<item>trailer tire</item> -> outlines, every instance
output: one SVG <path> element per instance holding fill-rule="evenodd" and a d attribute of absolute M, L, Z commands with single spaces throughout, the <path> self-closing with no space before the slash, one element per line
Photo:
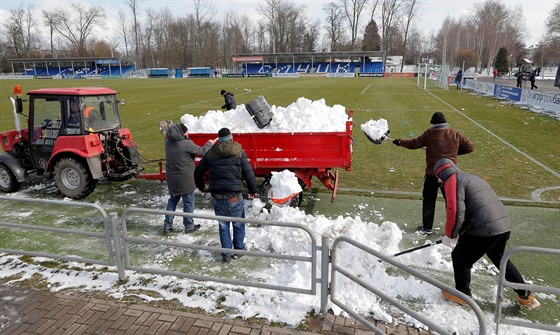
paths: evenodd
<path fill-rule="evenodd" d="M 73 158 L 62 158 L 56 162 L 53 170 L 54 174 L 54 180 L 57 187 L 62 194 L 73 199 L 81 199 L 86 197 L 94 191 L 97 181 L 93 178 L 84 164 L 78 160 Z"/>
<path fill-rule="evenodd" d="M 303 199 L 303 191 L 296 196 L 282 204 L 275 203 L 270 200 L 265 200 L 266 203 L 265 208 L 269 209 L 273 206 L 282 207 L 298 207 L 301 203 Z M 270 179 L 265 179 L 261 185 L 260 194 L 265 197 L 271 199 L 273 195 L 272 192 L 272 186 L 270 183 Z M 302 183 L 300 180 L 300 186 Z"/>
<path fill-rule="evenodd" d="M 0 162 L 0 191 L 7 193 L 14 192 L 18 190 L 20 186 L 20 182 L 17 179 L 15 175 L 6 164 Z"/>

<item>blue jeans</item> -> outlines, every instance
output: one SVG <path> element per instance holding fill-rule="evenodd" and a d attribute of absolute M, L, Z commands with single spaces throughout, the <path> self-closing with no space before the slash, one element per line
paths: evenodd
<path fill-rule="evenodd" d="M 169 199 L 167 204 L 166 211 L 175 211 L 179 202 L 182 198 L 183 204 L 183 212 L 188 213 L 193 213 L 195 204 L 195 191 L 184 195 L 170 195 Z M 194 222 L 193 218 L 189 217 L 183 217 L 183 223 L 186 231 L 194 229 Z M 174 216 L 169 215 L 165 215 L 164 224 L 164 229 L 168 229 L 172 228 Z"/>
<path fill-rule="evenodd" d="M 243 250 L 245 247 L 244 241 L 245 235 L 245 223 L 241 222 L 222 221 L 218 221 L 219 225 L 219 233 L 221 245 L 222 248 Z M 216 216 L 223 216 L 245 218 L 244 203 L 242 196 L 240 194 L 234 202 L 229 198 L 220 199 L 218 198 L 213 198 L 214 211 Z M 230 223 L 233 227 L 233 244 L 232 241 L 230 230 Z M 230 253 L 222 253 L 222 256 L 230 256 Z"/>

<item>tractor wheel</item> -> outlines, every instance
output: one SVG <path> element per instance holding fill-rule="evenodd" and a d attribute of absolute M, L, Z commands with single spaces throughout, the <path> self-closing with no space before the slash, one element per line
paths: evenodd
<path fill-rule="evenodd" d="M 77 199 L 81 199 L 86 197 L 94 191 L 96 184 L 96 180 L 94 180 L 83 163 L 73 158 L 62 158 L 54 165 L 54 180 L 57 187 L 62 194 L 70 198 Z"/>
<path fill-rule="evenodd" d="M 17 179 L 12 171 L 4 163 L 0 163 L 0 191 L 3 192 L 8 193 L 17 191 L 20 187 L 20 183 Z"/>
<path fill-rule="evenodd" d="M 269 209 L 273 206 L 282 207 L 298 207 L 301 203 L 303 199 L 303 191 L 296 196 L 289 200 L 284 203 L 279 204 L 271 201 L 273 194 L 272 186 L 268 178 L 261 184 L 260 194 L 266 198 L 268 198 L 263 201 L 266 203 L 265 208 Z"/>

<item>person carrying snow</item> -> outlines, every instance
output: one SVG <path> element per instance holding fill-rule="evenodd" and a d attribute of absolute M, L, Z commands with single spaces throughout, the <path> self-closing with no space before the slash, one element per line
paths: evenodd
<path fill-rule="evenodd" d="M 435 112 L 430 121 L 431 127 L 418 137 L 410 140 L 398 138 L 392 141 L 395 145 L 410 149 L 426 148 L 426 164 L 422 194 L 422 225 L 416 229 L 419 233 L 428 235 L 432 233 L 437 196 L 440 186 L 434 173 L 433 168 L 437 161 L 442 158 L 447 157 L 457 164 L 457 156 L 470 153 L 474 150 L 474 144 L 464 135 L 458 131 L 451 128 L 447 122 L 445 116 L 440 112 Z"/>
<path fill-rule="evenodd" d="M 221 108 L 223 109 L 230 110 L 236 109 L 237 105 L 235 100 L 234 98 L 234 94 L 225 90 L 221 90 L 220 94 L 224 97 L 225 103 Z"/>
<path fill-rule="evenodd" d="M 479 177 L 468 173 L 462 172 L 450 158 L 441 158 L 435 165 L 433 170 L 438 179 L 443 183 L 446 212 L 445 234 L 442 239 L 442 244 L 454 249 L 451 254 L 455 281 L 455 288 L 468 296 L 472 296 L 470 286 L 472 265 L 485 255 L 499 269 L 506 245 L 511 233 L 511 220 L 505 207 L 486 181 Z M 518 303 L 523 307 L 533 310 L 541 305 L 529 291 L 514 289 L 518 296 Z M 506 267 L 505 279 L 511 282 L 525 284 L 523 278 L 512 262 L 508 260 Z M 448 300 L 466 306 L 467 302 L 442 289 L 442 295 Z"/>

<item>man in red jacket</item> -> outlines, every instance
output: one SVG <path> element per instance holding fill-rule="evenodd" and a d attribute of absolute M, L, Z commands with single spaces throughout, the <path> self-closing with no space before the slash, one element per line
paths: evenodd
<path fill-rule="evenodd" d="M 432 233 L 436 202 L 438 191 L 440 186 L 433 170 L 435 163 L 440 159 L 446 157 L 457 163 L 457 156 L 470 153 L 474 150 L 474 144 L 464 135 L 458 131 L 451 128 L 447 122 L 445 116 L 440 112 L 435 112 L 430 121 L 431 127 L 418 137 L 410 140 L 398 138 L 393 141 L 394 144 L 408 149 L 413 149 L 426 148 L 426 164 L 422 195 L 423 199 L 422 212 L 422 225 L 416 229 L 421 233 L 427 235 Z"/>
<path fill-rule="evenodd" d="M 445 234 L 442 239 L 442 243 L 447 246 L 453 248 L 452 256 L 455 284 L 455 289 L 471 297 L 470 283 L 472 266 L 481 258 L 486 255 L 495 266 L 499 269 L 506 245 L 511 233 L 511 220 L 505 207 L 486 181 L 474 175 L 462 172 L 451 159 L 443 158 L 436 163 L 433 170 L 437 177 L 443 184 L 446 203 L 446 215 Z M 541 305 L 529 291 L 516 289 L 514 290 L 518 295 L 518 301 L 521 306 L 534 310 Z M 524 284 L 523 278 L 512 262 L 507 260 L 505 276 L 507 281 Z M 442 295 L 448 300 L 466 306 L 466 302 L 446 291 L 442 290 Z M 458 239 L 455 247 L 454 239 Z"/>

